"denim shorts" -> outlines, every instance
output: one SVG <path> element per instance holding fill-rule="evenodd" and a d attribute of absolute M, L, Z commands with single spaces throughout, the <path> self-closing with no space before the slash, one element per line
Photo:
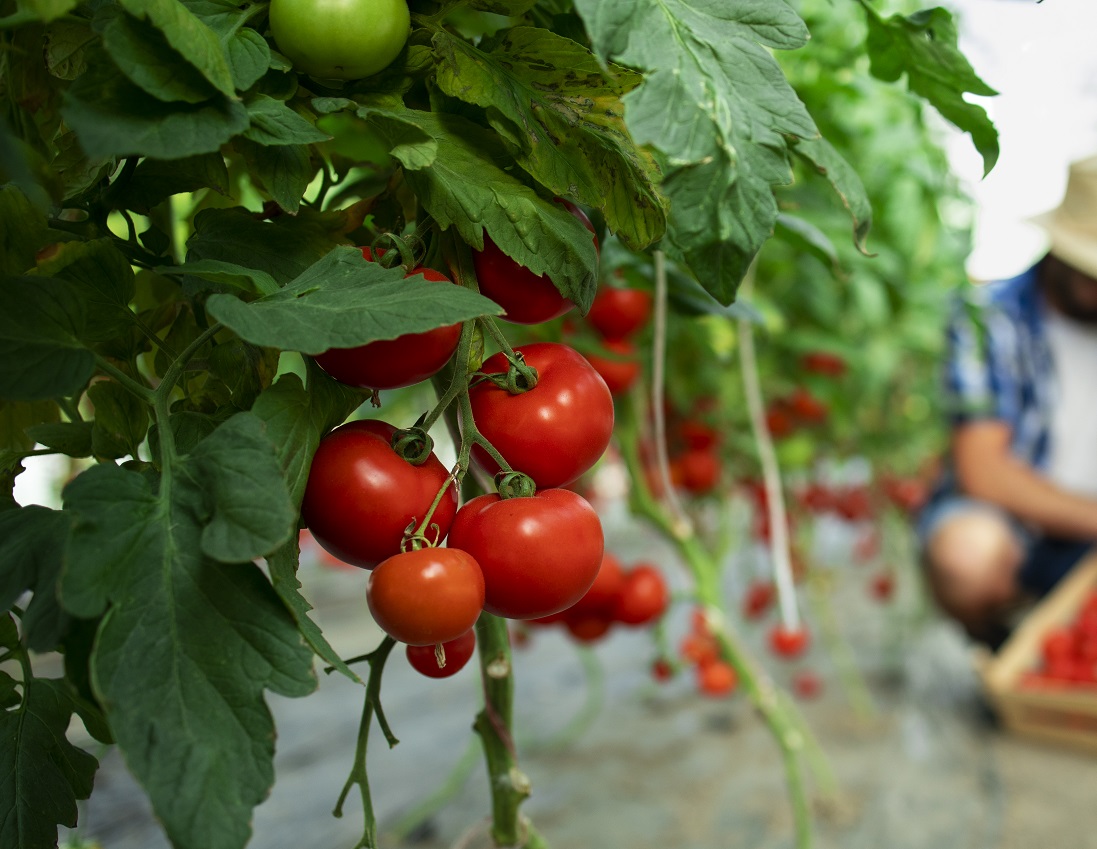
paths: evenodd
<path fill-rule="evenodd" d="M 1003 517 L 1013 529 L 1024 555 L 1018 575 L 1018 582 L 1022 589 L 1041 598 L 1090 551 L 1095 549 L 1097 542 L 1042 535 L 1027 527 L 995 505 L 955 493 L 940 493 L 932 497 L 920 514 L 915 525 L 919 549 L 924 553 L 929 538 L 942 522 L 955 515 L 971 511 L 989 512 Z"/>

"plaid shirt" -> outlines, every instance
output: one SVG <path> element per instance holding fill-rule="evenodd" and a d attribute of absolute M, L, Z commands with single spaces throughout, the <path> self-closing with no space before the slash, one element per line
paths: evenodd
<path fill-rule="evenodd" d="M 1055 390 L 1055 375 L 1051 349 L 1044 330 L 1044 304 L 1037 285 L 1038 265 L 1013 278 L 982 285 L 972 290 L 972 296 L 956 304 L 947 332 L 948 350 L 944 378 L 946 407 L 952 426 L 980 419 L 1003 420 L 1011 429 L 1011 450 L 1014 455 L 1037 468 L 1044 468 L 1048 460 L 1051 416 Z"/>

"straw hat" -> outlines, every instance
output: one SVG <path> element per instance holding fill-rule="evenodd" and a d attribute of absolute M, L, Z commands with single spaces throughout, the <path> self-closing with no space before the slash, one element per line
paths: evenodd
<path fill-rule="evenodd" d="M 1070 166 L 1065 193 L 1059 207 L 1030 219 L 1045 231 L 1050 243 L 1050 252 L 1074 268 L 1097 279 L 1097 156 L 1093 156 L 1074 163 Z"/>

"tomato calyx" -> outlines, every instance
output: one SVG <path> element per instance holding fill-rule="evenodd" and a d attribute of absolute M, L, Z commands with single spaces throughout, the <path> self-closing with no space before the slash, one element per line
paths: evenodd
<path fill-rule="evenodd" d="M 488 381 L 512 395 L 520 394 L 531 390 L 537 386 L 539 376 L 536 369 L 526 364 L 520 352 L 514 352 L 513 356 L 507 355 L 510 365 L 505 373 L 499 373 L 485 374 L 481 372 L 477 374 L 477 378 Z"/>
<path fill-rule="evenodd" d="M 500 471 L 496 476 L 496 487 L 501 499 L 505 500 L 513 498 L 533 498 L 537 492 L 537 487 L 532 478 L 520 471 L 512 470 Z"/>
<path fill-rule="evenodd" d="M 408 463 L 418 466 L 425 462 L 432 453 L 434 445 L 433 440 L 425 430 L 417 424 L 409 428 L 396 430 L 392 435 L 390 444 L 394 451 Z"/>

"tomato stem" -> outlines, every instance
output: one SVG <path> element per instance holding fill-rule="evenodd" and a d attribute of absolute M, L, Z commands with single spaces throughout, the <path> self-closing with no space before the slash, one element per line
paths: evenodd
<path fill-rule="evenodd" d="M 476 319 L 501 349 L 510 364 L 506 377 L 492 381 L 512 394 L 518 394 L 535 388 L 538 381 L 538 374 L 536 369 L 526 364 L 521 354 L 513 349 L 493 318 L 487 316 Z"/>

